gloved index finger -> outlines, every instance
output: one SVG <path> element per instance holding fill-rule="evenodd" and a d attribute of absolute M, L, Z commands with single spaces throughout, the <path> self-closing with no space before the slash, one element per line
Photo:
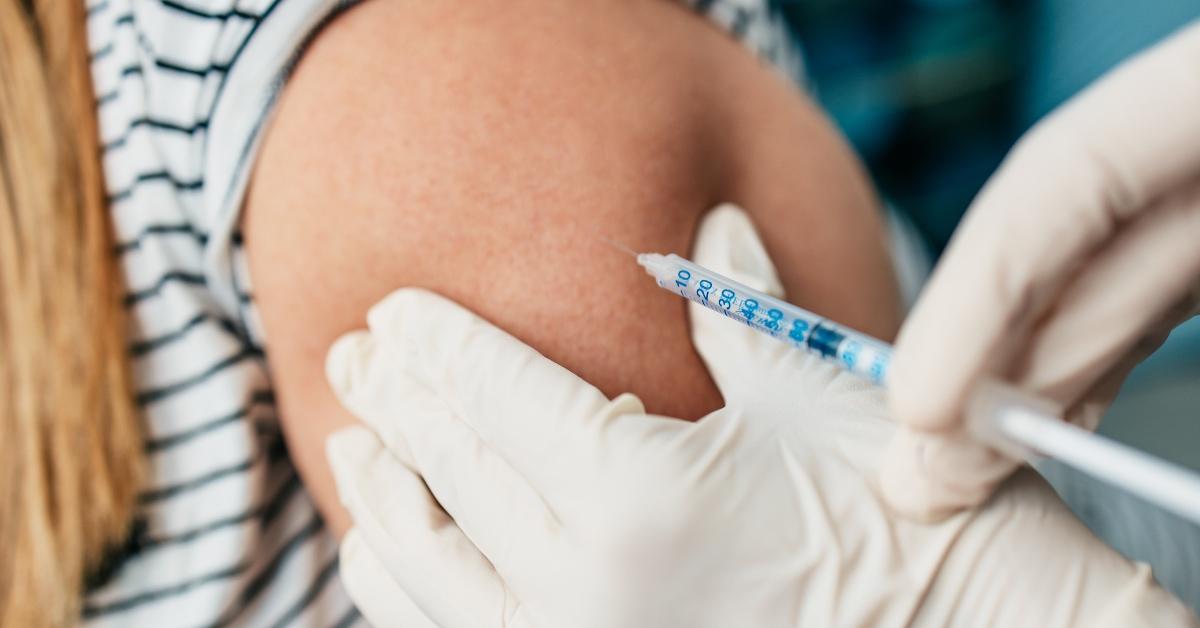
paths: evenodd
<path fill-rule="evenodd" d="M 495 451 L 541 490 L 561 479 L 569 464 L 586 464 L 599 445 L 594 432 L 612 412 L 642 412 L 640 402 L 628 395 L 612 403 L 599 390 L 556 363 L 461 306 L 429 291 L 403 288 L 373 307 L 368 316 L 369 327 L 382 349 L 390 352 L 407 374 L 433 391 Z"/>
<path fill-rule="evenodd" d="M 737 397 L 758 380 L 760 368 L 765 362 L 776 360 L 778 355 L 794 351 L 776 340 L 710 311 L 698 303 L 690 302 L 689 309 L 692 341 L 727 403 L 741 401 Z M 772 262 L 749 216 L 740 208 L 731 204 L 722 204 L 704 216 L 698 229 L 693 255 L 697 264 L 747 286 L 779 298 L 783 298 L 783 288 Z"/>
<path fill-rule="evenodd" d="M 1153 200 L 1197 176 L 1200 165 L 1200 71 L 1200 26 L 1198 22 L 1155 48 L 1123 65 L 1038 125 L 1019 144 L 976 199 L 899 335 L 889 381 L 890 402 L 898 419 L 920 428 L 944 428 L 957 419 L 971 385 L 981 373 L 1002 371 L 1024 348 L 1030 327 L 1095 248 L 1108 241 L 1121 226 L 1154 205 Z"/>

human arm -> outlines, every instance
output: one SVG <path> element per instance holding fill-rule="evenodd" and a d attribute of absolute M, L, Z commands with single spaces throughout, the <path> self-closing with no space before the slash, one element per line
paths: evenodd
<path fill-rule="evenodd" d="M 1120 67 L 1036 126 L 1019 144 L 977 198 L 900 334 L 890 375 L 889 396 L 895 418 L 908 426 L 892 445 L 881 478 L 888 498 L 899 510 L 921 517 L 935 517 L 981 502 L 1015 466 L 967 439 L 961 429 L 964 404 L 980 377 L 997 377 L 1057 405 L 1068 420 L 1093 429 L 1132 367 L 1163 342 L 1172 328 L 1196 313 L 1200 298 L 1200 110 L 1200 22 Z"/>

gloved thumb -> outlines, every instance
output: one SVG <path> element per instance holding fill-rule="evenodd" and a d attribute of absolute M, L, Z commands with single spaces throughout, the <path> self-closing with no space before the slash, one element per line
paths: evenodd
<path fill-rule="evenodd" d="M 785 298 L 784 289 L 774 266 L 749 215 L 742 208 L 730 203 L 723 203 L 705 214 L 700 225 L 694 249 L 693 259 L 699 264 L 743 284 L 776 297 Z"/>
<path fill-rule="evenodd" d="M 715 208 L 705 215 L 699 228 L 692 258 L 699 265 L 756 290 L 781 298 L 785 296 L 778 274 L 753 224 L 745 211 L 735 205 L 727 203 Z M 756 372 L 761 372 L 766 364 L 795 353 L 785 345 L 743 325 L 692 302 L 689 306 L 692 340 L 718 387 L 727 400 Z"/>

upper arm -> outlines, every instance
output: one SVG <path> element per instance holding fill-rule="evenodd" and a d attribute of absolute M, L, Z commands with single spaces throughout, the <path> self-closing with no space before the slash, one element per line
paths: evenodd
<path fill-rule="evenodd" d="M 317 38 L 285 89 L 256 167 L 244 219 L 254 290 L 267 335 L 268 356 L 291 453 L 334 529 L 346 529 L 324 461 L 323 441 L 331 431 L 353 420 L 338 404 L 324 379 L 324 355 L 338 335 L 363 326 L 368 307 L 399 286 L 423 286 L 458 301 L 611 394 L 632 390 L 655 412 L 694 418 L 718 406 L 721 400 L 690 343 L 684 301 L 659 290 L 630 259 L 604 244 L 601 235 L 639 250 L 687 253 L 700 212 L 723 199 L 783 209 L 790 201 L 777 191 L 757 196 L 735 160 L 745 144 L 725 118 L 734 115 L 713 72 L 736 45 L 674 5 L 637 0 L 564 3 L 548 0 L 513 0 L 509 2 L 403 3 L 367 2 L 337 20 Z M 834 201 L 859 205 L 850 215 L 872 215 L 870 192 L 847 192 Z M 790 269 L 783 274 L 788 287 L 820 299 L 825 287 L 793 281 Z M 835 246 L 839 228 L 814 229 L 816 246 Z M 731 64 L 758 67 L 740 49 Z M 838 299 L 862 302 L 861 295 L 835 293 Z M 790 247 L 785 241 L 770 248 L 773 256 Z"/>

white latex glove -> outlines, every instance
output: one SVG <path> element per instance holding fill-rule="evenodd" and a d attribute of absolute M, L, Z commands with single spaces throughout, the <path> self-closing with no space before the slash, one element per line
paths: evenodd
<path fill-rule="evenodd" d="M 368 331 L 344 336 L 331 351 L 327 374 L 344 404 L 373 429 L 351 428 L 332 437 L 327 448 L 342 499 L 356 524 L 343 543 L 341 570 L 348 590 L 368 618 L 379 626 L 439 625 L 454 628 L 714 627 L 963 625 L 1050 626 L 1194 625 L 1188 611 L 1155 584 L 1144 566 L 1132 565 L 1095 539 L 1033 474 L 1020 475 L 983 509 L 930 525 L 894 519 L 872 485 L 878 459 L 895 428 L 884 417 L 883 395 L 861 380 L 697 307 L 691 313 L 695 341 L 728 405 L 694 423 L 645 414 L 639 399 L 627 394 L 610 401 L 593 387 L 468 311 L 432 293 L 402 289 L 371 309 Z M 696 261 L 754 287 L 780 292 L 774 271 L 744 213 L 719 208 L 702 224 Z"/>
<path fill-rule="evenodd" d="M 890 447 L 881 477 L 886 498 L 901 512 L 928 520 L 983 501 L 1016 464 L 966 439 L 962 430 L 964 408 L 974 384 L 984 376 L 998 377 L 1057 404 L 1067 419 L 1093 430 L 1131 368 L 1160 345 L 1172 328 L 1196 313 L 1200 298 L 1200 22 L 1118 68 L 1040 123 L 1023 138 L 976 199 L 899 335 L 889 377 L 889 396 L 894 418 L 908 426 Z"/>

